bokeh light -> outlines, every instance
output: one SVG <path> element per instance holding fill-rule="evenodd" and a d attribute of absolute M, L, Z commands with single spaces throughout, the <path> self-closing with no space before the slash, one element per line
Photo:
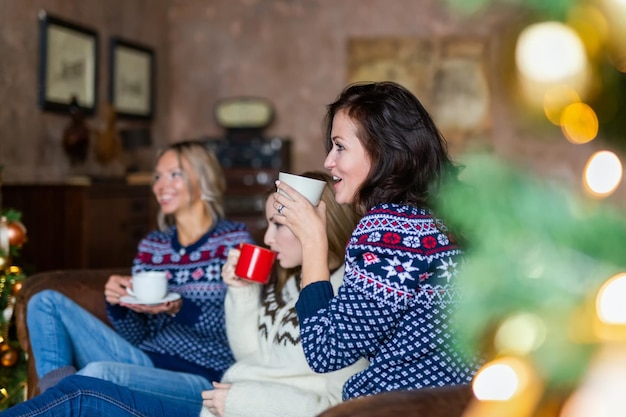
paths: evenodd
<path fill-rule="evenodd" d="M 626 401 L 626 356 L 623 344 L 608 343 L 601 346 L 590 363 L 587 374 L 572 395 L 568 398 L 563 406 L 559 417 L 616 417 L 625 415 Z"/>
<path fill-rule="evenodd" d="M 598 117 L 593 109 L 585 103 L 573 103 L 566 107 L 562 112 L 560 122 L 562 131 L 569 142 L 576 144 L 581 144 L 586 143 L 594 139 L 597 135 L 599 127 Z"/>
<path fill-rule="evenodd" d="M 507 318 L 498 328 L 494 338 L 494 343 L 499 352 L 504 352 L 522 355 L 528 354 L 539 347 L 544 342 L 546 335 L 546 328 L 543 322 L 538 316 L 528 313 L 520 313 Z"/>
<path fill-rule="evenodd" d="M 588 192 L 595 196 L 601 197 L 605 197 L 613 193 L 622 180 L 623 170 L 621 162 L 617 156 L 612 152 L 608 151 L 599 151 L 592 155 L 589 159 L 585 167 L 583 180 L 585 188 Z"/>
<path fill-rule="evenodd" d="M 580 38 L 583 43 L 588 54 L 593 57 L 598 56 L 605 46 L 609 31 L 609 24 L 601 11 L 596 7 L 590 4 L 581 4 L 575 6 L 570 10 L 567 23 L 571 27 L 578 33 Z"/>
<path fill-rule="evenodd" d="M 546 117 L 554 124 L 560 126 L 562 114 L 565 108 L 571 104 L 578 103 L 582 100 L 581 99 L 578 93 L 574 89 L 567 85 L 563 84 L 558 84 L 548 88 L 548 89 L 544 95 L 544 101 L 543 106 Z"/>
<path fill-rule="evenodd" d="M 544 83 L 559 83 L 585 72 L 587 64 L 584 46 L 576 32 L 561 22 L 543 22 L 527 26 L 518 38 L 516 49 L 516 64 L 521 74 L 533 81 Z"/>
<path fill-rule="evenodd" d="M 602 322 L 610 324 L 626 324 L 626 273 L 620 273 L 610 278 L 599 290 L 596 300 L 596 309 L 598 317 Z"/>
<path fill-rule="evenodd" d="M 519 379 L 515 370 L 510 364 L 504 363 L 489 363 L 482 368 L 477 374 L 474 379 L 473 386 L 473 391 L 476 398 L 482 401 L 506 401 L 513 397 L 517 391 L 519 386 Z"/>
<path fill-rule="evenodd" d="M 609 60 L 615 68 L 622 72 L 626 72 L 626 0 L 598 0 L 597 2 L 602 10 L 603 14 L 607 20 L 609 32 L 607 38 L 607 46 L 606 50 Z"/>
<path fill-rule="evenodd" d="M 474 378 L 472 385 L 473 391 L 476 398 L 481 401 L 508 401 L 514 398 L 524 398 L 529 399 L 530 389 L 538 388 L 540 384 L 535 371 L 532 367 L 529 362 L 518 356 L 504 356 L 493 360 L 484 365 L 477 373 Z"/>

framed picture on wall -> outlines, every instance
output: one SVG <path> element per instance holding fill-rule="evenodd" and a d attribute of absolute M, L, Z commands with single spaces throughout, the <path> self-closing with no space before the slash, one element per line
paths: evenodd
<path fill-rule="evenodd" d="M 154 111 L 155 57 L 154 50 L 145 46 L 118 38 L 112 38 L 110 42 L 110 72 L 109 97 L 112 105 L 119 117 L 152 119 Z"/>
<path fill-rule="evenodd" d="M 38 14 L 40 31 L 39 68 L 39 105 L 44 110 L 68 113 L 71 103 L 74 98 L 85 114 L 94 114 L 97 103 L 98 58 L 98 35 L 96 31 L 51 15 L 42 9 Z"/>

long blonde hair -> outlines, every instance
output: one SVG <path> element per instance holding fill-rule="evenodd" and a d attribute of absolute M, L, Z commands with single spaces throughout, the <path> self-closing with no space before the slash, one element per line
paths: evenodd
<path fill-rule="evenodd" d="M 186 161 L 198 180 L 198 184 L 201 198 L 204 204 L 206 214 L 216 221 L 224 217 L 224 194 L 226 190 L 226 183 L 224 174 L 222 168 L 213 152 L 206 147 L 201 141 L 190 140 L 188 141 L 177 142 L 169 145 L 158 154 L 157 161 L 168 151 L 172 151 L 176 154 L 180 168 L 183 173 L 183 177 L 190 194 L 193 194 L 188 172 L 185 172 L 182 161 Z M 160 209 L 157 218 L 158 223 L 160 230 L 165 230 L 176 222 L 173 215 L 165 215 Z"/>

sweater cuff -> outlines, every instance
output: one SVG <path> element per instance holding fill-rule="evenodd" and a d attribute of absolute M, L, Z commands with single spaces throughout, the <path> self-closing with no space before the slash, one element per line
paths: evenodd
<path fill-rule="evenodd" d="M 329 281 L 320 281 L 309 284 L 301 291 L 296 306 L 295 305 L 298 316 L 300 322 L 316 314 L 320 309 L 327 308 L 330 301 L 334 296 L 333 288 Z"/>
<path fill-rule="evenodd" d="M 125 307 L 123 307 L 118 304 L 113 305 L 105 301 L 106 303 L 107 311 L 107 315 L 110 321 L 119 320 L 125 319 L 129 310 L 129 309 Z"/>
<path fill-rule="evenodd" d="M 185 297 L 181 297 L 183 301 L 181 308 L 172 318 L 175 321 L 181 324 L 192 326 L 198 322 L 199 317 L 202 312 L 201 308 L 195 303 L 191 300 Z"/>
<path fill-rule="evenodd" d="M 258 284 L 252 284 L 240 287 L 228 286 L 227 293 L 227 297 L 231 297 L 234 301 L 247 303 L 251 300 L 258 300 L 260 297 L 260 290 L 262 286 Z"/>

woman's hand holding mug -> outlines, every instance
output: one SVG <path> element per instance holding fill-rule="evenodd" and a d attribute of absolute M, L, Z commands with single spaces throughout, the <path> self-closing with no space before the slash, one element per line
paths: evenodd
<path fill-rule="evenodd" d="M 222 278 L 226 284 L 235 287 L 241 287 L 249 285 L 253 283 L 266 284 L 269 280 L 273 264 L 276 258 L 276 252 L 266 248 L 248 243 L 241 243 L 238 249 L 231 249 L 228 254 L 227 260 L 222 269 Z"/>
<path fill-rule="evenodd" d="M 239 249 L 233 249 L 228 252 L 227 259 L 226 263 L 223 265 L 221 273 L 223 279 L 226 284 L 233 287 L 244 287 L 252 284 L 250 281 L 243 280 L 235 275 L 235 269 L 239 259 L 241 253 Z"/>
<path fill-rule="evenodd" d="M 120 304 L 120 297 L 128 295 L 126 288 L 131 285 L 131 276 L 111 275 L 107 281 L 105 285 L 105 297 L 107 302 L 112 305 Z"/>

